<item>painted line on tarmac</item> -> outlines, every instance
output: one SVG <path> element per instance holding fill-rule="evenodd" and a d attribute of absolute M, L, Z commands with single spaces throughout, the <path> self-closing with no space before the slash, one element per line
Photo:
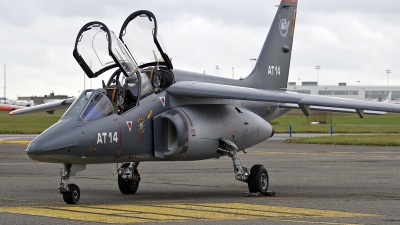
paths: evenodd
<path fill-rule="evenodd" d="M 18 144 L 23 145 L 27 145 L 32 141 L 24 140 L 14 140 L 4 139 L 0 139 L 0 144 Z"/>
<path fill-rule="evenodd" d="M 349 224 L 337 222 L 337 218 L 345 219 L 345 218 L 368 217 L 379 216 L 374 214 L 369 214 L 349 212 L 291 207 L 241 203 L 175 203 L 171 204 L 152 204 L 148 205 L 144 204 L 136 205 L 126 204 L 118 205 L 114 204 L 110 205 L 81 205 L 25 206 L 0 207 L 0 212 L 7 213 L 48 217 L 89 222 L 114 223 L 133 223 L 156 222 L 182 222 L 236 220 L 261 220 L 280 221 L 316 224 Z"/>

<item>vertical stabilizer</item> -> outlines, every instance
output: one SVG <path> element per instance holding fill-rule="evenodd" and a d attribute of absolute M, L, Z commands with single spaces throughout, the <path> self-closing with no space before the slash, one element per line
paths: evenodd
<path fill-rule="evenodd" d="M 282 0 L 279 6 L 273 22 L 254 68 L 250 75 L 244 79 L 248 86 L 264 89 L 274 90 L 285 89 L 288 87 L 287 86 L 293 40 L 296 18 L 298 0 Z"/>

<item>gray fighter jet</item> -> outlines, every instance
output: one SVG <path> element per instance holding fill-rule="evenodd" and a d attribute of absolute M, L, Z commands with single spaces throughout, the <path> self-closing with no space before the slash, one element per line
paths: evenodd
<path fill-rule="evenodd" d="M 246 78 L 238 80 L 218 77 L 174 69 L 170 58 L 159 43 L 156 18 L 150 11 L 137 11 L 130 15 L 123 24 L 118 36 L 101 22 L 91 22 L 83 26 L 77 36 L 73 56 L 90 79 L 108 73 L 110 77 L 102 88 L 85 90 L 75 99 L 67 99 L 59 103 L 53 103 L 17 110 L 10 113 L 15 115 L 43 110 L 50 112 L 59 108 L 67 107 L 68 109 L 60 120 L 34 139 L 27 148 L 27 153 L 30 158 L 37 161 L 63 164 L 60 173 L 61 180 L 58 189 L 67 204 L 76 204 L 80 198 L 80 190 L 77 185 L 69 182 L 70 177 L 85 169 L 87 164 L 110 163 L 122 163 L 118 170 L 118 187 L 123 194 L 134 194 L 138 189 L 141 178 L 138 171 L 138 163 L 149 161 L 184 161 L 209 159 L 227 156 L 232 159 L 236 179 L 248 184 L 249 191 L 267 194 L 269 183 L 267 170 L 261 165 L 255 165 L 248 169 L 239 158 L 238 152 L 264 141 L 274 135 L 274 128 L 267 122 L 284 114 L 293 108 L 300 108 L 307 117 L 310 109 L 349 112 L 358 113 L 361 118 L 365 113 L 392 112 L 400 113 L 400 106 L 391 104 L 300 94 L 286 91 L 296 18 L 297 0 L 281 0 L 277 12 L 254 69 Z"/>

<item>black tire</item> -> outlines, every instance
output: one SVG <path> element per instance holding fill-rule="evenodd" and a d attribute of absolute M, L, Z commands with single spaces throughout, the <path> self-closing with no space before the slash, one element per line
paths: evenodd
<path fill-rule="evenodd" d="M 121 193 L 126 194 L 135 194 L 138 189 L 139 185 L 139 182 L 135 182 L 130 180 L 124 180 L 121 175 L 118 175 L 118 186 Z M 135 173 L 136 174 L 138 174 L 137 170 Z"/>
<path fill-rule="evenodd" d="M 65 203 L 70 204 L 77 204 L 79 202 L 80 198 L 80 190 L 78 186 L 72 183 L 71 184 L 67 184 L 69 185 L 67 186 L 69 190 L 68 192 L 64 192 L 63 194 L 63 198 L 65 202 Z"/>
<path fill-rule="evenodd" d="M 252 166 L 248 180 L 248 185 L 249 191 L 250 193 L 254 193 L 258 192 L 262 194 L 263 195 L 267 195 L 268 188 L 269 184 L 269 179 L 267 170 L 265 169 L 263 165 L 261 165 L 257 164 L 257 165 Z"/>

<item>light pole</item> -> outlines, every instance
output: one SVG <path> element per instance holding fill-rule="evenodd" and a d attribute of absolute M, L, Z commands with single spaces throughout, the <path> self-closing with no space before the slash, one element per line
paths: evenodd
<path fill-rule="evenodd" d="M 301 78 L 298 78 L 298 86 L 300 86 L 300 82 Z"/>
<path fill-rule="evenodd" d="M 358 82 L 358 87 L 360 83 L 360 81 L 356 81 Z"/>
<path fill-rule="evenodd" d="M 234 67 L 232 67 L 232 79 L 234 79 Z"/>
<path fill-rule="evenodd" d="M 254 68 L 253 65 L 254 61 L 258 60 L 255 58 L 250 58 L 250 60 L 252 63 L 252 70 Z"/>
<path fill-rule="evenodd" d="M 386 70 L 386 72 L 388 76 L 388 87 L 389 85 L 389 75 L 391 72 L 391 70 Z"/>
<path fill-rule="evenodd" d="M 315 66 L 315 68 L 317 71 L 317 85 L 319 85 L 319 71 L 321 68 L 321 66 Z"/>
<path fill-rule="evenodd" d="M 4 65 L 4 103 L 6 103 L 6 65 Z"/>
<path fill-rule="evenodd" d="M 218 71 L 220 68 L 219 69 L 218 65 L 216 65 L 217 75 L 218 77 Z"/>

